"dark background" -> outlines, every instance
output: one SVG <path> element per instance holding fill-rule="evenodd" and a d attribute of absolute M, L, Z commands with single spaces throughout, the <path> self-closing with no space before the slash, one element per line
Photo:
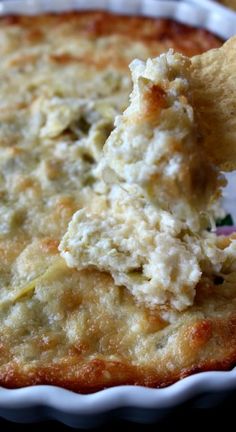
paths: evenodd
<path fill-rule="evenodd" d="M 99 428 L 95 429 L 89 429 L 90 431 L 99 432 L 114 431 L 124 432 L 128 429 L 128 432 L 137 432 L 141 431 L 150 432 L 164 432 L 168 431 L 175 432 L 181 430 L 181 432 L 186 431 L 191 432 L 196 430 L 200 432 L 207 430 L 210 432 L 219 428 L 223 432 L 235 430 L 236 410 L 236 391 L 225 398 L 224 402 L 212 408 L 197 408 L 193 409 L 186 405 L 175 410 L 163 420 L 151 425 L 141 424 L 137 424 L 125 421 L 118 420 L 114 420 Z M 25 432 L 32 431 L 37 432 L 50 431 L 66 432 L 74 430 L 55 421 L 50 421 L 33 424 L 21 424 L 11 423 L 4 420 L 0 420 L 0 431 L 3 432 L 24 430 Z M 82 431 L 85 429 L 79 429 Z"/>

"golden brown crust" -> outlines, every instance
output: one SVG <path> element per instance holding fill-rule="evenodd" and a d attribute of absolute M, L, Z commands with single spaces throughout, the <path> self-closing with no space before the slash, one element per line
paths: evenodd
<path fill-rule="evenodd" d="M 198 322 L 196 327 L 189 328 L 186 332 L 185 344 L 189 344 L 188 350 L 193 358 L 193 353 L 197 354 L 195 362 L 188 366 L 177 371 L 175 370 L 166 374 L 158 375 L 154 368 L 133 366 L 130 363 L 118 361 L 105 361 L 101 359 L 95 359 L 85 363 L 81 362 L 80 357 L 77 353 L 72 353 L 58 364 L 51 364 L 37 368 L 30 368 L 24 371 L 14 362 L 10 363 L 0 374 L 0 384 L 8 388 L 18 388 L 23 386 L 27 386 L 41 384 L 51 384 L 63 387 L 81 393 L 88 393 L 97 391 L 106 388 L 119 385 L 141 385 L 155 388 L 159 388 L 167 386 L 181 379 L 194 373 L 217 370 L 228 370 L 235 365 L 236 359 L 236 314 L 227 321 L 220 320 L 213 323 L 209 321 L 203 320 Z M 212 334 L 213 330 L 215 343 L 219 346 L 219 353 L 213 352 L 213 357 L 205 360 L 199 360 L 201 347 L 204 351 L 204 346 Z"/>
<path fill-rule="evenodd" d="M 160 18 L 156 19 L 140 17 L 132 17 L 112 14 L 100 11 L 98 12 L 73 12 L 56 15 L 55 14 L 39 15 L 33 18 L 26 16 L 7 16 L 0 19 L 1 26 L 20 26 L 25 29 L 24 39 L 23 42 L 29 44 L 41 43 L 45 36 L 45 33 L 53 29 L 60 33 L 66 23 L 65 37 L 75 36 L 81 33 L 91 38 L 118 34 L 133 40 L 139 40 L 149 44 L 158 42 L 167 47 L 171 46 L 178 51 L 190 56 L 200 53 L 212 48 L 215 48 L 221 45 L 219 39 L 209 32 L 203 29 L 199 29 L 178 23 L 174 21 Z M 53 61 L 73 61 L 73 57 L 68 56 L 66 57 L 55 56 Z"/>
<path fill-rule="evenodd" d="M 192 308 L 190 314 L 186 313 L 175 326 L 158 321 L 158 312 L 146 310 L 134 304 L 132 297 L 124 291 L 120 298 L 121 317 L 124 310 L 129 315 L 141 313 L 138 319 L 141 323 L 143 312 L 146 325 L 147 316 L 151 321 L 150 326 L 129 338 L 130 323 L 121 323 L 118 310 L 110 310 L 110 304 L 102 312 L 102 319 L 108 320 L 108 326 L 112 330 L 108 336 L 111 340 L 105 343 L 105 353 L 95 351 L 94 338 L 104 338 L 103 322 L 99 330 L 95 315 L 90 321 L 88 317 L 87 338 L 84 342 L 67 343 L 64 354 L 58 357 L 57 348 L 60 343 L 60 337 L 53 335 L 45 340 L 45 336 L 35 335 L 30 339 L 31 347 L 34 342 L 40 351 L 40 355 L 36 362 L 27 362 L 12 358 L 3 341 L 1 345 L 1 362 L 5 357 L 5 361 L 0 370 L 0 384 L 6 387 L 13 388 L 37 384 L 52 384 L 83 393 L 88 393 L 116 385 L 127 384 L 142 385 L 152 387 L 164 387 L 193 373 L 210 370 L 229 370 L 236 362 L 236 317 L 234 300 L 226 299 L 226 291 L 217 300 L 217 287 L 205 285 L 200 288 L 197 304 Z M 110 291 L 117 295 L 117 289 L 107 275 L 91 271 L 88 275 L 86 271 L 80 273 L 73 271 L 76 278 L 82 285 L 87 283 L 88 292 L 83 294 L 79 290 L 71 302 L 66 303 L 68 313 L 93 305 L 92 298 L 97 306 L 98 319 L 101 319 L 101 312 L 100 308 L 106 295 Z M 153 348 L 153 343 L 151 339 L 146 353 L 147 361 L 143 364 L 136 360 L 132 350 L 137 348 L 139 339 L 144 340 L 162 329 L 167 331 L 168 338 L 172 338 L 172 342 L 168 345 L 166 341 L 166 336 L 158 342 L 154 340 L 155 350 L 165 348 L 159 359 L 152 359 L 148 354 Z M 51 350 L 56 356 L 45 363 L 42 356 Z M 118 316 L 117 321 L 121 334 L 117 334 L 116 322 L 110 318 L 113 313 Z M 118 355 L 119 360 L 109 360 L 106 353 Z M 58 292 L 59 301 L 65 310 L 64 299 L 59 300 L 62 293 Z M 124 330 L 130 345 L 126 346 L 127 341 L 122 338 Z M 200 311 L 205 314 L 205 318 L 197 318 Z M 67 286 L 64 282 L 64 292 L 69 294 Z M 93 288 L 92 283 L 96 285 L 98 292 Z M 210 314 L 211 305 L 215 312 Z M 69 275 L 71 271 L 67 269 L 65 274 Z M 227 310 L 224 315 L 224 302 Z M 115 323 L 114 334 L 112 327 Z M 131 356 L 127 353 L 131 350 Z M 44 331 L 48 332 L 47 326 Z"/>
<path fill-rule="evenodd" d="M 42 15 L 35 17 L 1 17 L 0 30 L 5 41 L 0 48 L 2 59 L 0 96 L 4 103 L 0 107 L 0 145 L 1 181 L 0 198 L 5 210 L 4 228 L 6 232 L 0 240 L 0 385 L 12 388 L 35 384 L 53 384 L 85 393 L 120 384 L 137 384 L 155 387 L 163 387 L 195 371 L 230 368 L 236 360 L 235 295 L 234 290 L 229 294 L 226 286 L 220 295 L 214 285 L 207 283 L 198 290 L 197 303 L 191 311 L 171 324 L 163 320 L 157 310 L 151 311 L 135 304 L 134 299 L 125 289 L 116 287 L 109 276 L 95 271 L 79 272 L 64 267 L 58 255 L 58 245 L 74 212 L 84 204 L 78 170 L 73 164 L 79 153 L 72 153 L 78 138 L 73 115 L 71 122 L 56 134 L 44 137 L 46 120 L 50 115 L 51 101 L 60 100 L 59 109 L 70 108 L 69 98 L 91 97 L 90 86 L 94 75 L 101 80 L 95 85 L 96 97 L 104 90 L 103 98 L 121 92 L 126 102 L 114 101 L 120 111 L 128 101 L 129 85 L 124 84 L 129 63 L 133 56 L 155 56 L 171 47 L 190 56 L 221 45 L 218 39 L 205 30 L 192 28 L 169 20 L 119 16 L 101 12 L 73 13 L 58 15 Z M 105 124 L 104 130 L 97 129 L 96 134 L 104 140 L 110 125 Z M 89 205 L 94 205 L 94 195 L 87 189 Z M 93 158 L 85 153 L 80 159 L 89 164 Z M 157 88 L 149 98 L 158 96 L 165 101 Z M 104 50 L 97 50 L 96 41 L 106 46 Z M 31 130 L 36 127 L 36 139 Z M 22 208 L 14 208 L 17 201 Z M 60 154 L 66 144 L 66 152 Z M 73 170 L 67 169 L 71 163 Z"/>

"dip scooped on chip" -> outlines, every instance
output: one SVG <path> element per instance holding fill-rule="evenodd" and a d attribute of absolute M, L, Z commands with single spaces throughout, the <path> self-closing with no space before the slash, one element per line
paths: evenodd
<path fill-rule="evenodd" d="M 117 285 L 125 286 L 139 302 L 144 303 L 149 307 L 159 307 L 168 310 L 182 311 L 193 304 L 198 284 L 205 275 L 221 273 L 235 266 L 236 250 L 236 240 L 230 240 L 225 248 L 219 247 L 216 234 L 207 230 L 213 220 L 214 208 L 221 195 L 222 188 L 226 183 L 222 172 L 236 168 L 236 93 L 234 89 L 236 81 L 236 37 L 220 48 L 190 59 L 172 51 L 146 62 L 134 60 L 130 66 L 134 85 L 130 98 L 130 105 L 122 115 L 115 120 L 115 127 L 104 147 L 103 156 L 96 170 L 97 179 L 105 197 L 103 209 L 92 213 L 83 208 L 75 214 L 60 245 L 61 254 L 69 267 L 80 269 L 93 268 L 109 272 Z"/>

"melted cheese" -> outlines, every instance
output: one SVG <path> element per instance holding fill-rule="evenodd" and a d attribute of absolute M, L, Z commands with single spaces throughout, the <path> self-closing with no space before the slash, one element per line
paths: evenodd
<path fill-rule="evenodd" d="M 126 286 L 137 299 L 150 307 L 158 305 L 169 305 L 173 308 L 180 311 L 193 304 L 196 291 L 196 286 L 205 272 L 219 272 L 228 258 L 228 249 L 220 250 L 216 244 L 216 235 L 207 232 L 206 228 L 220 193 L 220 187 L 226 183 L 221 174 L 209 161 L 200 144 L 189 93 L 189 68 L 190 60 L 180 55 L 170 52 L 145 63 L 137 60 L 130 65 L 134 84 L 130 105 L 122 116 L 118 117 L 115 123 L 116 127 L 108 139 L 104 147 L 104 153 L 96 170 L 95 174 L 107 183 L 106 195 L 107 199 L 103 209 L 98 212 L 78 211 L 74 216 L 60 245 L 61 253 L 69 266 L 81 269 L 92 267 L 107 271 L 112 275 L 116 284 Z"/>

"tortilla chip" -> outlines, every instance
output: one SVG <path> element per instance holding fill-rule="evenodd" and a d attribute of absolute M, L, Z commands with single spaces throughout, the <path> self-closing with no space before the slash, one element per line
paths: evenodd
<path fill-rule="evenodd" d="M 231 171 L 236 169 L 236 36 L 227 41 L 220 49 L 213 49 L 201 55 L 192 58 L 191 82 L 193 101 L 193 105 L 201 134 L 200 138 L 205 149 L 212 161 L 224 171 Z"/>

